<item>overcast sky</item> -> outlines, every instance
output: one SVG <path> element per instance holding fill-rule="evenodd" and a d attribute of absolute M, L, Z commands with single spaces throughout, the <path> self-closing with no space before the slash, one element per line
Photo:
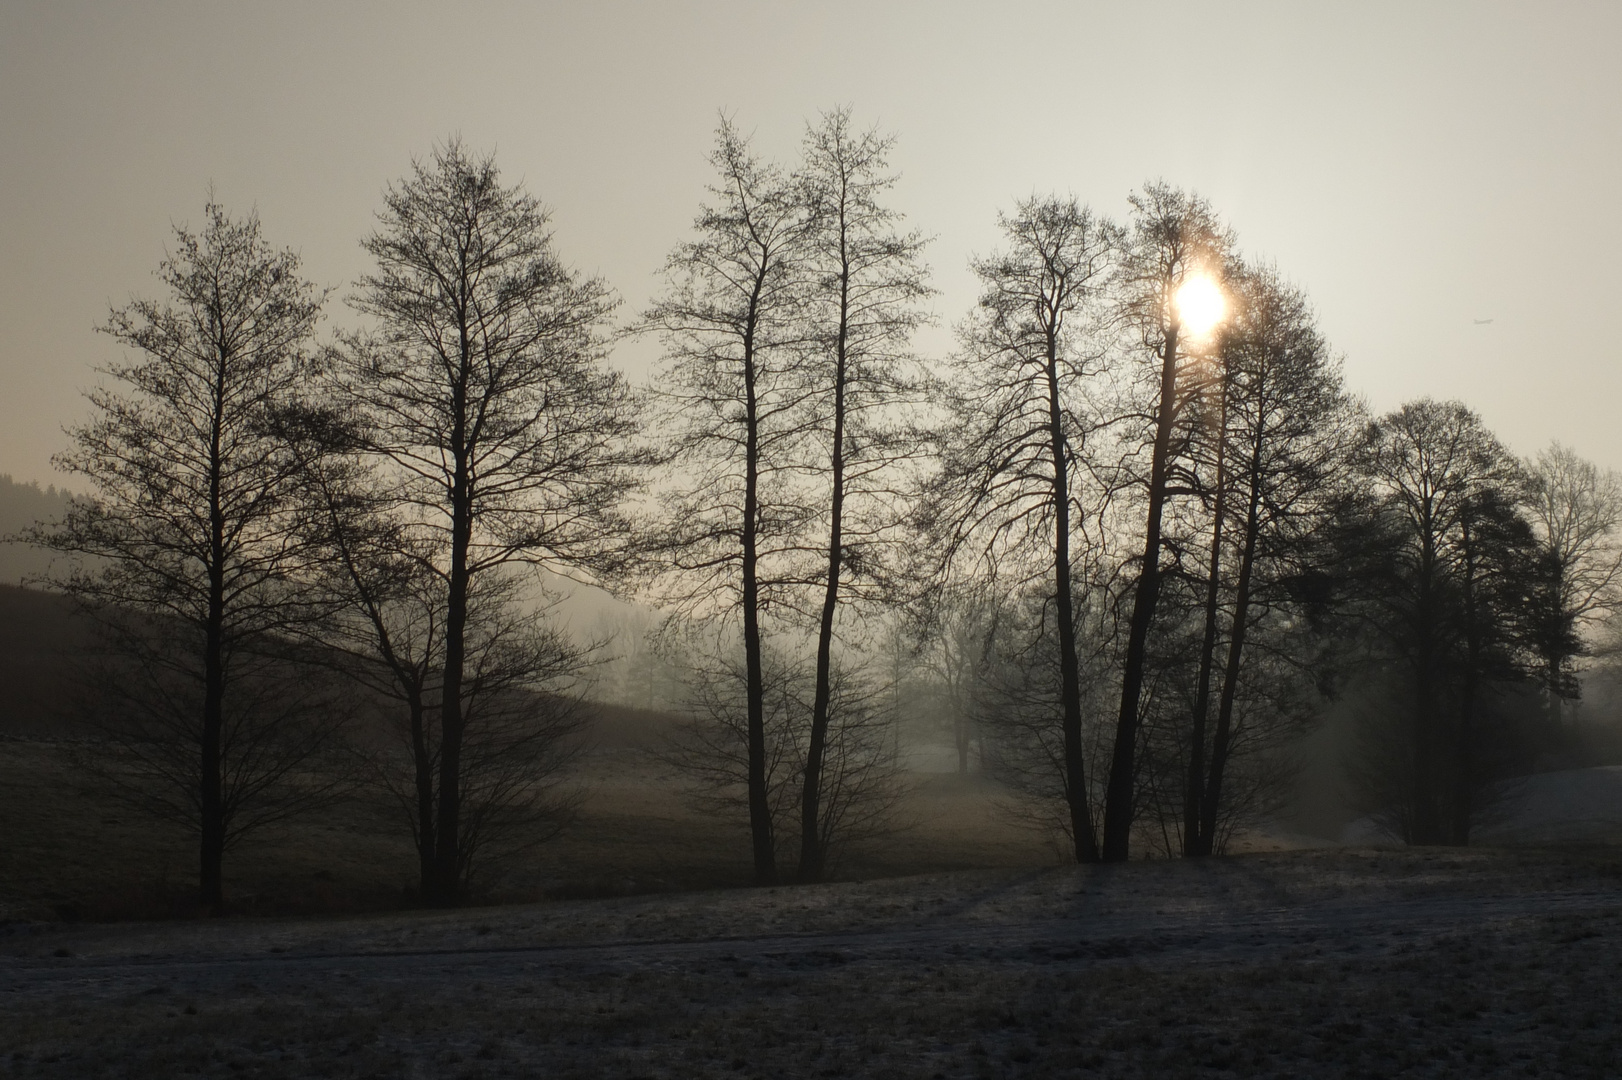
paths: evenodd
<path fill-rule="evenodd" d="M 357 240 L 371 228 L 383 185 L 454 132 L 550 205 L 563 258 L 611 281 L 634 313 L 651 297 L 665 252 L 686 234 L 705 185 L 717 109 L 728 109 L 768 154 L 791 157 L 807 120 L 839 102 L 898 137 L 896 203 L 933 242 L 938 321 L 948 327 L 975 300 L 966 258 L 995 247 L 995 213 L 1030 192 L 1071 192 L 1105 214 L 1124 215 L 1129 192 L 1156 177 L 1207 195 L 1252 255 L 1269 259 L 1312 296 L 1353 388 L 1381 410 L 1418 395 L 1462 398 L 1521 454 L 1557 438 L 1606 466 L 1622 468 L 1622 268 L 1622 4 L 830 3 L 86 3 L 3 0 L 0 28 L 0 472 L 50 483 L 62 427 L 87 415 L 82 394 L 119 346 L 93 329 L 133 295 L 158 296 L 153 272 L 176 223 L 200 224 L 209 186 L 232 213 L 257 208 L 271 242 L 301 251 L 307 276 L 342 293 L 366 265 Z M 647 370 L 645 347 L 616 356 L 635 376 Z"/>

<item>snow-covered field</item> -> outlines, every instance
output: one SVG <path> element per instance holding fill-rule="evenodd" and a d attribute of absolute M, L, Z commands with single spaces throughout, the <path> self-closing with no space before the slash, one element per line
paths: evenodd
<path fill-rule="evenodd" d="M 112 923 L 67 922 L 70 900 L 94 917 L 96 891 L 148 889 L 156 902 L 185 888 L 188 848 L 78 790 L 56 744 L 13 742 L 0 762 L 0 808 L 10 830 L 0 855 L 0 933 L 0 1076 L 35 1077 L 940 1077 L 1161 1077 L 1618 1076 L 1622 1035 L 1622 769 L 1539 775 L 1519 786 L 1471 850 L 1328 846 L 1284 832 L 1248 836 L 1233 858 L 1075 867 L 1046 839 L 999 815 L 1000 794 L 917 761 L 901 831 L 849 855 L 840 883 L 760 889 L 704 887 L 747 879 L 740 825 L 695 813 L 664 766 L 617 751 L 588 759 L 582 820 L 514 876 L 508 897 L 614 896 L 428 912 Z M 397 908 L 411 853 L 384 823 L 352 817 L 313 821 L 234 851 L 232 893 L 246 912 Z"/>
<path fill-rule="evenodd" d="M 715 1076 L 1613 1076 L 1622 1051 L 1614 987 L 1622 971 L 1622 852 L 1612 849 L 1421 851 L 1348 849 L 1249 855 L 1221 860 L 972 872 L 817 886 L 688 893 L 462 911 L 316 920 L 245 920 L 112 926 L 13 925 L 0 950 L 0 1068 L 15 1076 Z"/>
<path fill-rule="evenodd" d="M 1622 840 L 1622 765 L 1538 774 L 1514 783 L 1506 796 L 1497 816 L 1476 831 L 1482 843 L 1511 844 L 1539 844 L 1555 842 L 1614 842 Z"/>
<path fill-rule="evenodd" d="M 1585 843 L 1622 843 L 1622 765 L 1541 773 L 1505 784 L 1503 796 L 1473 831 L 1472 840 L 1486 845 L 1527 845 Z M 1393 838 L 1371 820 L 1362 817 L 1347 826 L 1340 840 L 1353 844 L 1390 843 Z"/>

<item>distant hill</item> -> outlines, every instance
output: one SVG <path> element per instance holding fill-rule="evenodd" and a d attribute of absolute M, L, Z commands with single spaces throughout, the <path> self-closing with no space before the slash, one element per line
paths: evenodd
<path fill-rule="evenodd" d="M 74 674 L 72 658 L 90 638 L 91 626 L 65 596 L 0 583 L 0 736 L 54 736 L 79 734 L 77 726 L 64 711 L 70 699 Z"/>
<path fill-rule="evenodd" d="M 71 598 L 42 590 L 0 583 L 0 738 L 73 738 L 88 732 L 68 707 L 80 671 L 74 660 L 95 637 L 93 620 L 78 612 Z M 656 748 L 679 718 L 665 712 L 592 701 L 586 743 L 596 749 Z"/>
<path fill-rule="evenodd" d="M 7 474 L 0 474 L 0 583 L 18 585 L 24 578 L 42 574 L 49 566 L 53 557 L 50 553 L 23 544 L 3 542 L 3 538 L 12 535 L 33 524 L 58 518 L 65 511 L 70 493 L 52 486 L 42 487 L 36 482 L 20 483 Z"/>

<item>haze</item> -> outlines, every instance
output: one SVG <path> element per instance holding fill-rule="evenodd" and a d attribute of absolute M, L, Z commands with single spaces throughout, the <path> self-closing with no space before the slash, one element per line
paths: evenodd
<path fill-rule="evenodd" d="M 799 4 L 154 4 L 10 3 L 0 15 L 0 386 L 0 472 L 50 482 L 63 426 L 87 414 L 80 393 L 119 349 L 94 331 L 110 305 L 157 292 L 151 274 L 176 223 L 197 223 L 210 188 L 232 213 L 257 207 L 271 241 L 301 250 L 307 275 L 342 292 L 366 264 L 356 240 L 371 228 L 382 187 L 451 133 L 487 150 L 552 208 L 561 253 L 614 284 L 632 314 L 650 297 L 665 253 L 685 235 L 701 196 L 718 108 L 730 110 L 768 153 L 790 154 L 808 118 L 840 102 L 901 138 L 893 159 L 905 175 L 894 202 L 931 235 L 938 326 L 922 344 L 937 353 L 952 346 L 948 329 L 976 299 L 965 259 L 995 244 L 994 215 L 1030 191 L 1070 191 L 1109 215 L 1123 213 L 1127 192 L 1154 177 L 1203 193 L 1238 231 L 1244 251 L 1270 259 L 1314 297 L 1327 335 L 1346 356 L 1348 384 L 1381 410 L 1419 394 L 1462 398 L 1521 454 L 1557 438 L 1605 466 L 1622 466 L 1622 432 L 1613 420 L 1622 377 L 1611 314 L 1622 291 L 1622 217 L 1614 213 L 1622 155 L 1621 9 L 1613 5 L 1359 5 L 1335 11 L 1284 4 Z M 654 346 L 625 346 L 616 362 L 644 375 Z M 328 325 L 350 317 L 335 301 Z"/>

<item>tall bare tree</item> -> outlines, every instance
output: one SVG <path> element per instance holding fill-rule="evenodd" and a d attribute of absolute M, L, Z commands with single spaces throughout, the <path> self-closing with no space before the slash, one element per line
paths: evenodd
<path fill-rule="evenodd" d="M 661 334 L 666 368 L 658 389 L 672 410 L 668 450 L 677 464 L 656 549 L 663 557 L 659 597 L 676 611 L 699 616 L 741 616 L 744 663 L 746 774 L 755 878 L 762 885 L 776 880 L 775 844 L 769 780 L 762 614 L 775 601 L 787 600 L 780 562 L 792 556 L 813 513 L 797 485 L 800 456 L 816 425 L 806 403 L 812 392 L 803 374 L 804 259 L 812 220 L 800 190 L 775 167 L 758 159 L 728 118 L 722 118 L 711 160 L 718 176 L 695 222 L 695 238 L 678 246 L 666 260 L 667 290 L 643 317 L 641 328 Z"/>
<path fill-rule="evenodd" d="M 1550 577 L 1541 604 L 1537 638 L 1548 711 L 1557 720 L 1562 702 L 1575 697 L 1579 691 L 1573 662 L 1585 652 L 1584 633 L 1622 605 L 1622 482 L 1613 471 L 1602 471 L 1556 441 L 1525 464 L 1529 485 L 1525 508 L 1550 562 Z"/>
<path fill-rule="evenodd" d="M 928 515 L 937 533 L 931 545 L 949 559 L 971 552 L 999 573 L 1016 564 L 1029 566 L 1051 608 L 1058 645 L 1065 787 L 1077 860 L 1093 861 L 1099 856 L 1083 751 L 1081 671 L 1076 639 L 1075 580 L 1079 457 L 1095 420 L 1088 404 L 1090 384 L 1101 369 L 1105 350 L 1089 330 L 1117 245 L 1117 230 L 1072 199 L 1048 197 L 1027 199 L 999 221 L 1007 246 L 1003 253 L 972 263 L 983 289 L 977 312 L 959 329 L 963 347 L 951 392 L 953 433 Z"/>
<path fill-rule="evenodd" d="M 1232 240 L 1204 199 L 1161 183 L 1151 183 L 1131 198 L 1134 216 L 1117 286 L 1123 317 L 1135 336 L 1153 388 L 1146 414 L 1151 463 L 1145 482 L 1143 544 L 1134 591 L 1122 674 L 1121 697 L 1105 803 L 1101 857 L 1109 862 L 1128 858 L 1136 795 L 1136 757 L 1149 636 L 1161 588 L 1164 515 L 1177 455 L 1174 437 L 1188 404 L 1199 399 L 1198 388 L 1189 385 L 1206 380 L 1210 374 L 1190 363 L 1190 342 L 1179 297 L 1185 283 L 1201 274 L 1219 280 Z"/>
<path fill-rule="evenodd" d="M 911 333 L 923 319 L 920 304 L 930 293 L 921 259 L 925 239 L 917 232 L 900 233 L 901 214 L 882 203 L 895 178 L 886 165 L 893 138 L 854 130 L 848 108 L 826 113 L 807 133 L 799 180 L 813 216 L 806 250 L 808 338 L 814 394 L 809 403 L 821 428 L 817 441 L 825 446 L 827 541 L 817 633 L 814 692 L 802 787 L 799 877 L 815 881 L 823 872 L 825 853 L 823 762 L 829 728 L 836 615 L 842 603 L 868 595 L 881 586 L 905 517 L 898 467 L 917 458 L 925 441 L 908 421 L 905 408 L 919 400 L 923 384 L 908 355 Z"/>
<path fill-rule="evenodd" d="M 1213 491 L 1212 530 L 1204 626 L 1190 741 L 1183 849 L 1187 855 L 1211 855 L 1218 839 L 1229 760 L 1243 740 L 1241 713 L 1253 630 L 1268 620 L 1297 622 L 1306 596 L 1300 588 L 1333 513 L 1340 484 L 1349 471 L 1357 430 L 1357 413 L 1341 388 L 1340 373 L 1303 294 L 1285 285 L 1273 270 L 1234 266 L 1227 276 L 1233 313 L 1219 350 L 1222 370 L 1211 391 L 1221 398 L 1216 406 L 1210 487 Z M 1304 641 L 1295 641 L 1297 663 L 1311 658 Z M 1218 706 L 1214 732 L 1206 732 L 1213 695 Z M 1227 653 L 1220 667 L 1215 662 L 1224 635 Z M 1253 727 L 1268 711 L 1253 709 Z M 1226 618 L 1225 634 L 1219 637 L 1218 615 Z"/>
<path fill-rule="evenodd" d="M 303 738 L 287 753 L 274 748 L 275 709 L 265 712 L 266 674 L 254 653 L 307 614 L 290 581 L 302 544 L 296 525 L 300 460 L 293 443 L 279 436 L 282 415 L 302 394 L 315 363 L 312 338 L 325 295 L 300 276 L 297 255 L 268 245 L 256 215 L 233 221 L 218 204 L 209 203 L 200 233 L 181 227 L 157 274 L 169 293 L 168 301 L 138 300 L 113 312 L 103 330 L 138 354 L 135 359 L 103 370 L 118 385 L 90 392 L 94 417 L 69 431 L 73 447 L 56 458 L 58 467 L 89 479 L 95 496 L 74 501 L 61 521 L 32 530 L 30 540 L 80 560 L 70 572 L 48 579 L 112 623 L 135 668 L 152 676 L 150 708 L 170 706 L 145 729 L 144 745 L 161 751 L 144 759 L 174 793 L 173 807 L 199 831 L 199 900 L 217 912 L 223 904 L 222 865 L 225 848 L 252 819 L 252 803 L 265 800 L 319 744 Z M 161 750 L 189 745 L 189 760 Z"/>
<path fill-rule="evenodd" d="M 492 156 L 476 157 L 453 139 L 386 192 L 379 230 L 362 242 L 378 268 L 360 281 L 351 306 L 377 320 L 375 332 L 351 337 L 333 386 L 334 397 L 353 414 L 364 455 L 384 480 L 419 567 L 443 584 L 443 663 L 440 671 L 435 870 L 428 900 L 453 903 L 465 870 L 463 741 L 467 722 L 471 604 L 481 587 L 526 566 L 601 582 L 624 567 L 631 530 L 619 507 L 640 481 L 636 470 L 650 459 L 631 442 L 638 431 L 634 399 L 624 378 L 604 366 L 604 323 L 616 303 L 604 282 L 571 272 L 555 254 L 542 205 L 519 187 L 503 185 Z"/>
<path fill-rule="evenodd" d="M 403 812 L 418 853 L 421 896 L 434 896 L 439 866 L 438 775 L 444 736 L 440 710 L 445 641 L 446 581 L 433 570 L 433 553 L 393 510 L 389 486 L 330 439 L 308 473 L 307 533 L 313 547 L 305 585 L 321 602 L 322 616 L 308 627 L 318 653 L 378 705 L 391 738 L 372 739 L 364 746 L 373 777 Z M 561 786 L 561 773 L 576 751 L 584 714 L 577 690 L 581 669 L 590 663 L 592 647 L 577 645 L 548 622 L 548 606 L 524 594 L 522 576 L 485 573 L 469 584 L 460 779 L 457 788 L 463 804 L 457 841 L 458 885 L 465 889 L 477 864 L 495 850 L 511 853 L 551 837 L 571 815 L 572 795 Z"/>

